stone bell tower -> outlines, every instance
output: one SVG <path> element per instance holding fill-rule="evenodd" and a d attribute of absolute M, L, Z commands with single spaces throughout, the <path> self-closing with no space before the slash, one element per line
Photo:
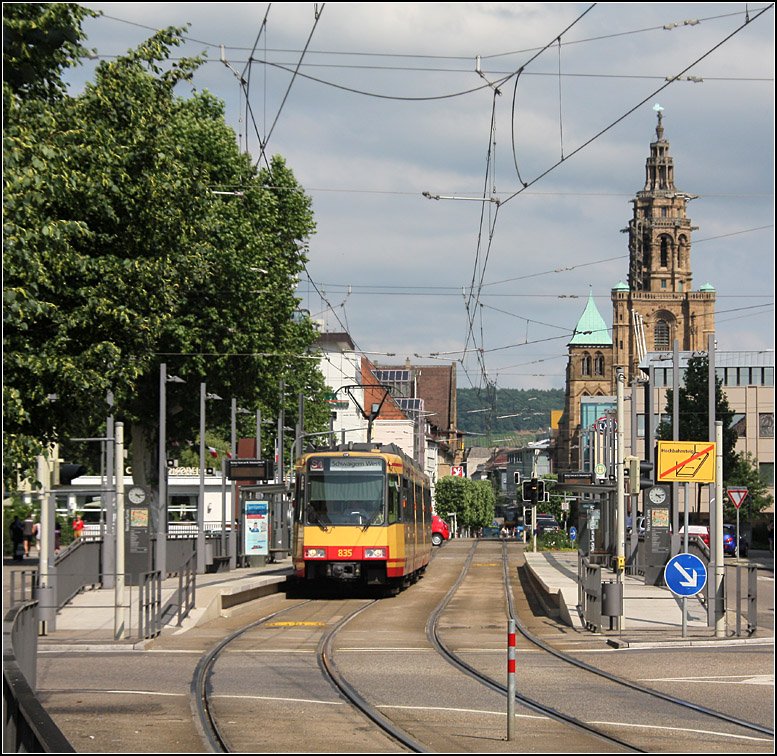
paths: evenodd
<path fill-rule="evenodd" d="M 691 247 L 693 226 L 687 214 L 688 202 L 697 197 L 675 188 L 674 161 L 664 134 L 662 109 L 657 105 L 656 140 L 651 143 L 645 169 L 645 185 L 633 201 L 633 215 L 624 233 L 628 233 L 629 259 L 628 284 L 620 283 L 612 289 L 614 364 L 623 367 L 628 382 L 636 375 L 638 362 L 646 351 L 671 350 L 675 339 L 679 340 L 680 350 L 706 350 L 708 334 L 714 332 L 715 289 L 707 283 L 696 291 L 692 291 Z"/>

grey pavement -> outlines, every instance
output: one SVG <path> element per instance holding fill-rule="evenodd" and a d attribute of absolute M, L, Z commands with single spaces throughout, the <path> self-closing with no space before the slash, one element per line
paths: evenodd
<path fill-rule="evenodd" d="M 730 612 L 726 618 L 726 629 L 722 637 L 716 637 L 715 628 L 708 627 L 707 610 L 698 596 L 685 598 L 686 623 L 683 629 L 683 601 L 664 586 L 646 585 L 642 576 L 623 575 L 623 616 L 618 627 L 617 622 L 605 617 L 601 633 L 613 646 L 626 647 L 653 645 L 663 643 L 692 645 L 710 642 L 719 643 L 774 643 L 773 606 L 774 595 L 773 582 L 774 562 L 773 553 L 751 549 L 749 559 L 741 561 L 758 566 L 758 574 L 768 579 L 768 583 L 759 587 L 758 601 L 767 606 L 763 612 L 759 611 L 759 621 L 767 619 L 752 635 L 735 637 L 735 616 Z M 526 562 L 544 598 L 546 610 L 560 621 L 583 632 L 588 632 L 578 609 L 579 600 L 577 579 L 578 557 L 576 552 L 546 551 L 534 552 L 527 550 L 525 554 Z M 603 581 L 616 580 L 614 571 L 603 568 L 601 576 Z M 726 565 L 733 566 L 736 560 L 726 559 Z"/>

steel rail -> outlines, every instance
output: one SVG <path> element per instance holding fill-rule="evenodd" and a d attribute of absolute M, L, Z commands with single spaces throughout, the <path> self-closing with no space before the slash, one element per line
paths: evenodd
<path fill-rule="evenodd" d="M 481 672 L 462 659 L 445 645 L 439 635 L 438 625 L 440 617 L 466 576 L 479 542 L 475 540 L 459 576 L 451 588 L 429 617 L 426 627 L 427 638 L 436 650 L 455 667 L 487 687 L 503 695 L 508 696 L 507 687 Z M 590 725 L 516 692 L 516 700 L 530 710 L 572 727 L 609 743 L 633 752 L 646 752 L 616 737 L 607 734 Z M 509 583 L 505 582 L 506 592 Z M 505 547 L 503 542 L 503 556 Z"/>
<path fill-rule="evenodd" d="M 515 610 L 512 593 L 509 589 L 508 570 L 506 544 L 502 543 L 503 557 L 503 567 L 508 605 L 509 617 L 515 620 L 517 629 L 527 640 L 548 653 L 570 664 L 615 683 L 653 697 L 740 727 L 773 737 L 774 730 L 765 726 L 750 722 L 656 690 L 633 681 L 618 676 L 603 670 L 556 649 L 532 634 L 519 619 Z"/>
<path fill-rule="evenodd" d="M 202 657 L 195 668 L 190 688 L 191 702 L 195 723 L 203 740 L 211 753 L 228 753 L 232 752 L 227 739 L 218 725 L 209 700 L 209 681 L 213 666 L 218 657 L 227 646 L 242 635 L 280 615 L 311 602 L 307 600 L 270 614 L 232 633 L 224 638 Z"/>
<path fill-rule="evenodd" d="M 319 643 L 318 651 L 319 665 L 322 670 L 331 683 L 353 706 L 367 717 L 390 737 L 413 752 L 420 753 L 428 753 L 429 749 L 396 725 L 362 697 L 354 687 L 348 683 L 338 670 L 333 657 L 333 641 L 338 632 L 349 622 L 361 613 L 375 604 L 378 600 L 373 600 L 343 618 L 339 623 L 323 635 Z"/>

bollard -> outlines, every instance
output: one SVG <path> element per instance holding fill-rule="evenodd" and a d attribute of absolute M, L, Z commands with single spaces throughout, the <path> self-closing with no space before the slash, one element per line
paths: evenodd
<path fill-rule="evenodd" d="M 515 703 L 516 683 L 515 679 L 516 661 L 515 651 L 516 641 L 516 623 L 514 619 L 510 619 L 508 625 L 508 685 L 507 708 L 507 741 L 513 741 L 515 736 L 514 730 L 515 720 Z"/>

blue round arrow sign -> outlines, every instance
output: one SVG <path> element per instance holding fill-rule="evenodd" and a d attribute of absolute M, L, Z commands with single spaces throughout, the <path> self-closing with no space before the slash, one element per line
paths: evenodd
<path fill-rule="evenodd" d="M 681 553 L 669 560 L 664 571 L 664 577 L 666 585 L 677 596 L 694 596 L 704 588 L 707 578 L 706 566 L 702 560 L 693 554 Z"/>

